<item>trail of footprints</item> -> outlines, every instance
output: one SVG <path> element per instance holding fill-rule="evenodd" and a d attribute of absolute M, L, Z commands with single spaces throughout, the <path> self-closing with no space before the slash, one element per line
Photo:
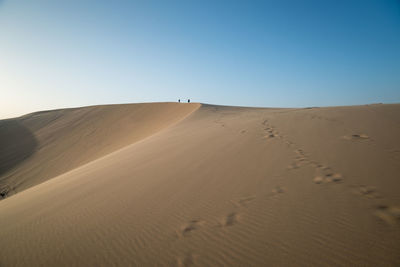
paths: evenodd
<path fill-rule="evenodd" d="M 230 213 L 220 219 L 218 223 L 213 225 L 215 227 L 221 227 L 223 228 L 233 226 L 239 223 L 240 214 L 240 210 L 249 206 L 256 198 L 256 196 L 247 196 L 231 201 L 234 207 Z M 178 237 L 183 238 L 190 237 L 193 232 L 199 230 L 204 226 L 205 227 L 207 223 L 205 221 L 197 219 L 193 219 L 188 222 L 182 226 L 178 232 Z M 270 193 L 265 196 L 272 197 L 285 192 L 285 188 L 280 186 L 276 186 Z M 211 224 L 207 226 L 212 226 Z"/>
<path fill-rule="evenodd" d="M 307 165 L 314 167 L 316 174 L 312 180 L 316 185 L 325 184 L 339 184 L 344 182 L 344 178 L 342 174 L 333 170 L 332 168 L 310 158 L 308 154 L 304 150 L 299 148 L 296 144 L 289 140 L 283 135 L 279 134 L 274 127 L 268 124 L 268 120 L 264 120 L 263 125 L 266 132 L 265 138 L 270 139 L 281 139 L 288 147 L 293 148 L 296 155 L 293 162 L 288 167 L 289 170 L 297 169 Z M 236 209 L 224 216 L 216 226 L 221 228 L 232 227 L 239 223 L 240 215 L 238 211 L 242 208 L 246 208 L 250 203 L 257 198 L 254 196 L 247 196 L 232 202 Z M 395 225 L 400 223 L 400 208 L 395 206 L 381 205 L 376 205 L 374 214 L 383 221 L 391 225 Z M 206 222 L 198 219 L 193 219 L 181 227 L 178 235 L 183 238 L 189 238 L 192 232 L 199 230 L 206 225 Z M 359 185 L 351 186 L 358 195 L 364 197 L 371 199 L 379 199 L 382 197 L 373 186 Z M 190 266 L 194 264 L 196 256 L 190 253 L 178 259 L 178 266 Z M 369 140 L 368 136 L 364 134 L 354 134 L 354 135 L 342 137 L 346 140 Z M 286 191 L 282 186 L 277 186 L 271 191 L 269 196 L 276 196 Z M 242 135 L 247 131 L 241 130 Z"/>
<path fill-rule="evenodd" d="M 316 174 L 314 178 L 313 177 L 313 182 L 317 184 L 328 183 L 339 183 L 343 181 L 343 177 L 341 173 L 334 172 L 332 168 L 324 165 L 316 161 L 310 159 L 302 149 L 296 149 L 293 151 L 297 154 L 295 158 L 293 163 L 288 166 L 289 170 L 293 169 L 297 169 L 301 167 L 306 165 L 310 165 L 315 168 L 315 172 Z M 291 141 L 289 144 L 294 145 Z"/>
<path fill-rule="evenodd" d="M 291 141 L 286 139 L 284 135 L 278 135 L 274 127 L 269 125 L 266 119 L 262 124 L 266 127 L 265 130 L 274 137 L 279 136 L 285 143 L 288 147 L 293 148 L 296 155 L 293 162 L 288 167 L 289 170 L 297 169 L 307 165 L 311 166 L 315 168 L 315 174 L 316 174 L 312 180 L 316 184 L 337 184 L 345 182 L 342 174 L 333 170 L 332 168 L 310 158 L 305 151 L 299 148 L 296 144 Z M 391 225 L 400 224 L 400 207 L 391 205 L 375 205 L 374 214 L 383 221 Z M 358 196 L 370 199 L 383 199 L 382 195 L 377 191 L 375 187 L 364 185 L 354 185 L 350 186 Z M 353 134 L 351 135 L 342 137 L 344 140 L 359 141 L 371 140 L 369 136 L 365 134 Z"/>
<path fill-rule="evenodd" d="M 240 219 L 240 210 L 247 207 L 252 202 L 257 198 L 254 196 L 246 196 L 236 200 L 230 201 L 234 206 L 231 212 L 227 214 L 219 220 L 217 224 L 211 225 L 207 225 L 207 222 L 199 219 L 193 219 L 189 221 L 180 228 L 177 234 L 180 239 L 184 239 L 189 238 L 194 232 L 199 231 L 206 230 L 207 227 L 217 227 L 221 229 L 228 229 L 234 226 L 239 223 Z M 178 266 L 190 266 L 195 264 L 196 258 L 198 257 L 191 253 L 186 254 L 177 258 Z M 282 138 L 279 134 L 274 128 L 267 125 L 267 121 L 264 121 L 265 131 L 268 133 L 265 137 L 269 139 L 276 138 Z M 267 196 L 274 196 L 285 192 L 284 188 L 280 186 L 276 186 L 270 193 L 271 194 Z M 214 121 L 219 124 L 223 127 L 225 126 L 220 120 Z M 246 133 L 246 130 L 241 130 L 241 134 Z"/>
<path fill-rule="evenodd" d="M 265 130 L 267 134 L 264 137 L 267 139 L 277 138 L 281 139 L 282 137 L 275 129 L 274 127 L 269 125 L 268 122 L 268 120 L 264 120 L 263 125 L 265 126 L 264 130 Z"/>
<path fill-rule="evenodd" d="M 189 238 L 194 231 L 198 231 L 207 230 L 207 227 L 216 227 L 222 230 L 227 230 L 231 227 L 233 227 L 240 222 L 241 210 L 248 207 L 256 198 L 256 196 L 246 196 L 230 202 L 234 205 L 234 207 L 231 212 L 230 212 L 223 217 L 215 224 L 211 225 L 207 225 L 206 221 L 195 219 L 191 220 L 180 228 L 178 235 L 179 237 L 184 239 Z M 191 266 L 195 264 L 197 259 L 198 255 L 191 253 L 186 254 L 177 258 L 178 266 Z M 269 197 L 278 195 L 285 192 L 284 188 L 280 186 L 276 186 L 267 196 Z"/>
<path fill-rule="evenodd" d="M 257 198 L 254 196 L 247 196 L 241 198 L 237 200 L 232 200 L 231 202 L 234 206 L 233 210 L 225 216 L 220 219 L 218 224 L 214 225 L 214 227 L 228 227 L 236 225 L 239 221 L 240 215 L 240 210 L 247 207 Z M 204 226 L 206 226 L 206 221 L 201 220 L 197 219 L 193 219 L 188 222 L 181 227 L 178 233 L 178 236 L 183 238 L 190 237 L 191 233 L 197 230 L 199 230 Z M 270 193 L 265 196 L 269 197 L 274 196 L 286 192 L 285 188 L 280 186 L 276 186 Z"/>

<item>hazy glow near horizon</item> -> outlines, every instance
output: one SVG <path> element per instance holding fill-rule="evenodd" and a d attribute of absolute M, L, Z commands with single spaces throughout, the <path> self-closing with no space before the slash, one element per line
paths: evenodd
<path fill-rule="evenodd" d="M 172 101 L 189 98 L 196 102 L 251 106 L 277 106 L 288 107 L 362 104 L 376 102 L 400 102 L 400 1 L 369 0 L 361 1 L 147 1 L 90 1 L 0 0 L 0 119 L 39 110 L 86 105 L 113 103 Z"/>

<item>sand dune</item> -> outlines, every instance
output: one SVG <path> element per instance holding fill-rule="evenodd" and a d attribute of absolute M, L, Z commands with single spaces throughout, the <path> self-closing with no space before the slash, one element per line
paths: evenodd
<path fill-rule="evenodd" d="M 150 103 L 152 104 L 109 105 L 38 112 L 14 119 L 0 121 L 0 144 L 2 148 L 0 152 L 0 189 L 7 190 L 10 195 L 28 188 L 108 154 L 130 144 L 145 138 L 179 121 L 199 107 L 199 104 L 191 104 L 179 105 L 175 103 Z"/>
<path fill-rule="evenodd" d="M 35 139 L 32 148 L 16 155 L 13 162 L 0 165 L 7 170 L 0 180 L 26 190 L 0 201 L 0 266 L 11 266 L 192 266 L 326 266 L 330 265 L 395 266 L 400 265 L 400 163 L 400 105 L 379 105 L 302 109 L 261 109 L 173 103 L 96 107 L 43 113 L 47 118 L 35 118 L 35 113 L 17 120 L 25 128 L 20 136 Z M 10 158 L 11 146 L 2 156 L 2 160 Z M 60 113 L 64 116 L 51 123 Z M 20 126 L 13 126 L 16 132 Z"/>

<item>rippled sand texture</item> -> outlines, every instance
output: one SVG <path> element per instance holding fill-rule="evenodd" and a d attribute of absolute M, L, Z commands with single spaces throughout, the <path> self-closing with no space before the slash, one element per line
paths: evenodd
<path fill-rule="evenodd" d="M 34 113 L 11 121 L 0 121 L 0 136 L 4 144 L 20 143 L 1 150 L 1 186 L 9 191 L 0 202 L 0 266 L 130 266 L 326 266 L 330 265 L 400 266 L 400 105 L 369 105 L 363 106 L 297 109 L 262 109 L 179 103 L 153 103 L 91 107 Z"/>

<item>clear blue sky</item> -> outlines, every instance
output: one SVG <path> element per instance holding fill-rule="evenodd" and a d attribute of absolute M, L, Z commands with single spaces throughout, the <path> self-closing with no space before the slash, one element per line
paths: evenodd
<path fill-rule="evenodd" d="M 157 1 L 47 0 L 0 0 L 0 119 L 39 110 L 97 104 L 114 103 L 170 101 L 189 98 L 196 102 L 251 106 L 293 107 L 364 104 L 375 102 L 400 102 L 400 1 L 371 0 L 315 1 L 298 0 L 288 1 L 249 1 L 163 0 Z"/>

